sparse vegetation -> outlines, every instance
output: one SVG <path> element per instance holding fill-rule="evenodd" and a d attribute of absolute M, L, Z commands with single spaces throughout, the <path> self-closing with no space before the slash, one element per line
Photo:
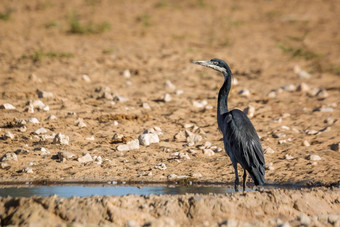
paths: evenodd
<path fill-rule="evenodd" d="M 321 57 L 321 54 L 317 53 L 313 51 L 308 50 L 301 48 L 297 48 L 287 45 L 286 45 L 281 44 L 277 46 L 285 53 L 291 55 L 291 57 L 301 57 L 305 59 L 305 60 L 309 60 Z"/>
<path fill-rule="evenodd" d="M 6 9 L 5 11 L 0 13 L 0 20 L 6 21 L 9 20 L 11 15 L 12 11 L 11 9 Z"/>
<path fill-rule="evenodd" d="M 111 29 L 111 25 L 107 22 L 96 24 L 92 22 L 85 24 L 80 23 L 77 13 L 73 13 L 71 17 L 70 18 L 69 23 L 70 29 L 69 27 L 69 32 L 73 34 L 99 34 Z"/>
<path fill-rule="evenodd" d="M 58 23 L 56 22 L 50 22 L 45 25 L 46 28 L 51 28 L 59 26 L 58 25 Z"/>
<path fill-rule="evenodd" d="M 141 23 L 144 25 L 142 26 L 149 27 L 151 24 L 151 15 L 147 13 L 145 13 L 143 14 L 139 16 L 138 16 L 136 20 Z"/>
<path fill-rule="evenodd" d="M 74 54 L 66 52 L 45 52 L 41 50 L 39 50 L 29 55 L 24 55 L 23 54 L 22 59 L 30 59 L 34 62 L 37 62 L 43 59 L 44 58 L 70 58 L 74 57 Z"/>

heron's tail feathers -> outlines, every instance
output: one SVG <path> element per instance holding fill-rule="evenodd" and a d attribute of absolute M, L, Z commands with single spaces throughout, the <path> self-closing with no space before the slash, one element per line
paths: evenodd
<path fill-rule="evenodd" d="M 257 167 L 251 167 L 251 169 L 252 170 L 248 171 L 256 186 L 257 185 L 263 185 L 265 182 L 265 170 L 263 166 L 261 165 Z"/>

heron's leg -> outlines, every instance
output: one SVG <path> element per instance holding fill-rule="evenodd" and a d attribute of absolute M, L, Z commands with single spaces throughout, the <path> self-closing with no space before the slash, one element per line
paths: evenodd
<path fill-rule="evenodd" d="M 237 166 L 237 162 L 233 162 L 233 166 L 235 171 L 235 180 L 234 184 L 235 192 L 238 192 L 239 179 L 238 175 Z"/>
<path fill-rule="evenodd" d="M 244 168 L 243 181 L 243 192 L 245 192 L 247 179 L 247 174 L 245 169 Z"/>

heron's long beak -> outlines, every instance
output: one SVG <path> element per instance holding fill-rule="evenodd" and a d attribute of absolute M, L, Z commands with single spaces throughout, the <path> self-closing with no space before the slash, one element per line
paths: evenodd
<path fill-rule="evenodd" d="M 223 73 L 226 73 L 226 69 L 222 67 L 220 67 L 216 65 L 211 61 L 193 61 L 193 63 L 198 64 L 203 66 L 208 67 Z"/>
<path fill-rule="evenodd" d="M 212 67 L 210 66 L 215 65 L 210 61 L 193 61 L 193 63 L 201 65 L 207 67 Z"/>

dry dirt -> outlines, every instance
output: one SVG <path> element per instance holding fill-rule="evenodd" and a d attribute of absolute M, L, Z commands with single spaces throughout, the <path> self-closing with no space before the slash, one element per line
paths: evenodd
<path fill-rule="evenodd" d="M 207 1 L 201 0 L 175 1 L 116 1 L 100 0 L 50 1 L 46 0 L 20 1 L 3 0 L 0 4 L 0 104 L 9 103 L 15 106 L 15 110 L 0 109 L 0 156 L 17 151 L 17 161 L 2 161 L 0 168 L 1 182 L 52 181 L 125 181 L 166 182 L 169 175 L 186 176 L 196 182 L 233 182 L 234 173 L 230 160 L 223 151 L 207 157 L 198 147 L 208 141 L 218 147 L 224 147 L 216 120 L 216 96 L 224 80 L 220 73 L 189 63 L 193 60 L 208 60 L 215 57 L 223 59 L 229 64 L 238 84 L 234 85 L 229 100 L 230 108 L 243 109 L 249 105 L 255 106 L 255 114 L 251 119 L 260 136 L 264 148 L 272 148 L 274 153 L 265 153 L 266 164 L 272 163 L 266 174 L 267 183 L 283 183 L 334 184 L 340 180 L 340 151 L 330 145 L 340 143 L 340 30 L 340 6 L 337 1 L 264 1 Z M 339 190 L 320 188 L 315 191 L 274 192 L 276 200 L 261 200 L 270 197 L 271 193 L 253 192 L 243 198 L 241 194 L 221 196 L 202 196 L 201 199 L 221 204 L 223 199 L 230 203 L 251 197 L 254 204 L 262 203 L 259 215 L 250 203 L 245 218 L 230 216 L 221 209 L 212 223 L 220 223 L 227 218 L 250 222 L 247 218 L 261 217 L 258 222 L 282 216 L 265 211 L 270 207 L 282 206 L 288 208 L 281 211 L 284 220 L 294 220 L 299 210 L 311 216 L 326 214 L 339 214 Z M 138 137 L 144 130 L 155 126 L 161 127 L 160 143 L 129 151 L 118 151 L 117 146 Z M 179 201 L 181 196 L 152 196 L 147 198 L 132 196 L 120 198 L 90 198 L 76 199 L 80 207 L 106 200 L 119 200 L 131 203 L 155 201 Z M 309 211 L 294 205 L 294 200 L 286 200 L 287 194 L 303 198 L 310 196 L 320 203 L 330 202 L 322 209 Z M 187 123 L 193 125 L 190 129 L 204 138 L 192 147 L 174 137 L 177 133 L 184 130 Z M 12 201 L 6 207 L 37 206 L 42 203 L 33 201 L 57 202 L 57 198 L 11 200 L 2 198 L 0 202 Z M 44 211 L 34 213 L 31 220 L 33 224 L 39 216 L 52 215 L 56 221 L 83 222 L 78 219 L 67 218 L 43 205 Z M 52 139 L 44 136 L 59 133 L 69 136 L 69 145 L 54 144 Z M 156 209 L 145 213 L 152 219 L 168 214 L 175 214 L 178 210 Z M 34 113 L 24 111 L 36 99 L 49 106 L 49 111 L 34 109 Z M 86 153 L 103 158 L 101 164 L 94 162 L 81 163 L 76 159 Z M 62 162 L 56 158 L 60 151 L 73 152 L 75 157 Z M 181 225 L 195 224 L 203 219 L 197 218 L 174 220 Z M 302 78 L 293 70 L 297 66 L 311 74 L 310 79 Z M 285 85 L 297 86 L 306 83 L 310 91 L 298 91 L 292 86 L 281 89 Z M 206 100 L 210 108 L 196 108 L 192 102 Z M 38 90 L 54 93 L 52 98 L 38 98 Z M 20 119 L 27 121 L 33 116 L 41 123 L 20 125 Z M 245 98 L 237 93 L 243 89 L 248 89 L 251 95 Z M 190 159 L 174 157 L 175 151 L 189 155 Z M 127 101 L 114 101 L 110 95 L 127 97 Z M 48 131 L 42 135 L 34 135 L 35 130 L 43 127 Z M 131 205 L 132 215 L 140 215 L 137 205 Z M 163 102 L 164 93 L 169 93 L 173 99 L 169 102 Z M 87 127 L 80 128 L 75 121 L 82 118 Z M 107 217 L 93 223 L 107 223 L 115 219 Z M 154 168 L 158 163 L 164 163 L 168 169 L 164 170 Z M 168 79 L 175 85 L 175 89 L 164 86 Z M 310 155 L 318 155 L 322 160 L 310 161 Z M 125 139 L 113 140 L 115 134 L 123 134 Z M 13 139 L 2 137 L 9 132 L 15 134 Z M 141 224 L 148 219 L 142 215 L 137 222 Z M 89 210 L 81 214 L 84 219 L 91 214 Z M 87 74 L 92 81 L 87 82 L 81 77 Z M 45 147 L 49 155 L 35 149 Z M 143 103 L 149 103 L 150 109 L 143 108 Z M 276 97 L 267 96 L 274 89 Z M 126 70 L 130 71 L 131 77 L 124 76 Z M 56 115 L 56 120 L 50 120 L 49 115 Z M 20 215 L 12 222 L 19 224 Z M 111 92 L 102 98 L 104 90 Z M 66 205 L 74 207 L 72 199 Z M 27 173 L 27 168 L 31 168 L 34 173 Z M 306 139 L 310 146 L 302 145 Z M 312 93 L 320 90 L 318 96 Z M 86 140 L 92 136 L 95 140 Z M 1 219 L 5 213 L 1 210 Z M 112 222 L 119 225 L 124 222 Z M 246 210 L 247 202 L 242 209 Z"/>

